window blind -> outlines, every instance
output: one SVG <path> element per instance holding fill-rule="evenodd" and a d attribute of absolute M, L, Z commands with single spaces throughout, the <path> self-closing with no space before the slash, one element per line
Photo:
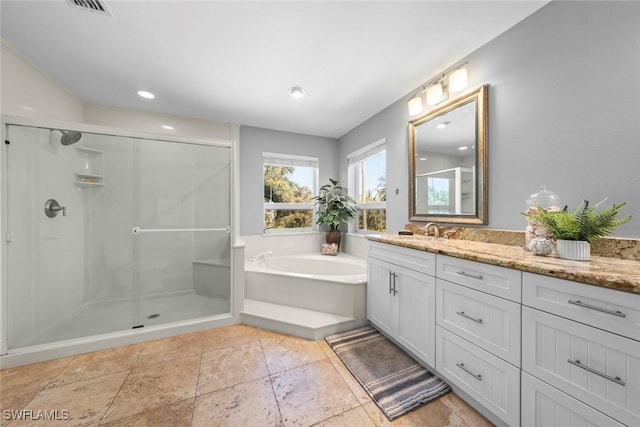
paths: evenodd
<path fill-rule="evenodd" d="M 296 155 L 275 153 L 264 152 L 262 153 L 263 159 L 263 163 L 269 165 L 297 166 L 300 167 L 319 167 L 319 158 L 315 157 L 303 156 Z"/>
<path fill-rule="evenodd" d="M 386 147 L 386 138 L 383 138 L 358 150 L 352 153 L 347 156 L 348 164 L 351 165 L 385 151 Z"/>

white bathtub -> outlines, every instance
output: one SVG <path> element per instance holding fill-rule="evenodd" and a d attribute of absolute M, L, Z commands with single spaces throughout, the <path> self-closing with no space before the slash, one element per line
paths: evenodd
<path fill-rule="evenodd" d="M 289 276 L 314 279 L 323 281 L 353 283 L 362 283 L 366 282 L 366 263 L 362 259 L 343 254 L 336 256 L 329 256 L 313 254 L 307 254 L 305 255 L 268 256 L 263 259 L 255 261 L 248 261 L 245 265 L 246 271 L 256 272 L 284 276 Z"/>
<path fill-rule="evenodd" d="M 330 256 L 315 254 L 302 254 L 300 255 L 269 256 L 259 260 L 246 260 L 245 265 L 245 299 L 261 301 L 353 318 L 356 327 L 366 325 L 366 260 L 345 254 Z"/>

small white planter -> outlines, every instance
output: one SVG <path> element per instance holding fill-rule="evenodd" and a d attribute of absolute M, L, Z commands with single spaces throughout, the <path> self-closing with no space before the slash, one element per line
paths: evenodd
<path fill-rule="evenodd" d="M 586 241 L 558 240 L 557 241 L 557 251 L 560 258 L 572 260 L 583 261 L 590 261 L 590 243 Z"/>

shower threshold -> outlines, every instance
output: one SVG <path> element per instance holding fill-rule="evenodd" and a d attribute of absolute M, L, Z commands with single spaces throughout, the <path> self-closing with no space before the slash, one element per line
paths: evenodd
<path fill-rule="evenodd" d="M 133 313 L 134 307 L 132 301 L 121 300 L 87 305 L 79 312 L 55 325 L 31 342 L 25 342 L 13 347 L 18 347 L 42 344 L 102 334 L 139 328 L 192 319 L 222 314 L 230 312 L 230 301 L 225 299 L 212 298 L 192 293 L 178 295 L 158 296 L 143 298 L 140 304 L 140 325 L 133 325 Z"/>

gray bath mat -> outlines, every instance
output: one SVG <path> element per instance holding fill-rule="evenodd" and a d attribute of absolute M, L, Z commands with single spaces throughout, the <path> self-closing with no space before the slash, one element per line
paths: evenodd
<path fill-rule="evenodd" d="M 326 337 L 326 341 L 387 417 L 391 420 L 450 391 L 449 385 L 419 364 L 372 327 L 367 326 L 344 333 Z"/>

